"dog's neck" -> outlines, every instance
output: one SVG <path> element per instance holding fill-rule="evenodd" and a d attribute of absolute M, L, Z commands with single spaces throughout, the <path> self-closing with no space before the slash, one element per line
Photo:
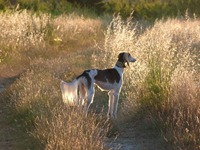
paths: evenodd
<path fill-rule="evenodd" d="M 120 68 L 125 68 L 126 66 L 125 67 L 125 62 L 122 62 L 118 60 L 115 65 L 116 66 Z"/>
<path fill-rule="evenodd" d="M 125 64 L 126 63 L 118 60 L 115 65 L 114 67 L 122 77 L 124 69 L 126 67 Z"/>

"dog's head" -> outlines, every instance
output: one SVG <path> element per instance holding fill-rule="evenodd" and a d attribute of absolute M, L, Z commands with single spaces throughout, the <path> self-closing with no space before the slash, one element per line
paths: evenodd
<path fill-rule="evenodd" d="M 126 62 L 129 67 L 129 62 L 135 62 L 136 60 L 136 59 L 132 57 L 130 53 L 124 52 L 123 52 L 119 54 L 118 57 L 118 61 L 122 62 L 124 65 Z"/>

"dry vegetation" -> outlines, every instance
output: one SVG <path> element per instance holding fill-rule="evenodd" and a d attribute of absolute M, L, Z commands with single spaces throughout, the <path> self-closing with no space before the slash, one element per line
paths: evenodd
<path fill-rule="evenodd" d="M 21 65 L 30 66 L 10 88 L 9 99 L 17 114 L 17 118 L 23 122 L 35 138 L 37 138 L 45 149 L 104 149 L 105 147 L 103 140 L 108 129 L 108 124 L 102 116 L 102 114 L 91 113 L 89 118 L 85 119 L 80 111 L 75 108 L 69 108 L 63 105 L 59 88 L 59 84 L 60 78 L 68 81 L 80 73 L 86 68 L 95 67 L 106 68 L 114 65 L 118 53 L 122 51 L 129 51 L 138 61 L 125 71 L 125 79 L 120 99 L 120 112 L 130 119 L 136 114 L 140 114 L 157 128 L 159 128 L 164 138 L 172 145 L 173 149 L 200 149 L 200 110 L 199 72 L 200 26 L 200 21 L 197 19 L 171 19 L 158 21 L 151 27 L 143 29 L 138 25 L 132 23 L 131 18 L 123 22 L 120 16 L 115 16 L 105 32 L 105 38 L 102 33 L 103 28 L 101 19 L 92 19 L 76 16 L 60 16 L 54 18 L 46 14 L 36 15 L 26 11 L 20 12 L 8 12 L 0 14 L 0 48 L 0 56 L 1 64 L 15 65 L 19 68 Z M 95 101 L 101 99 L 96 96 Z"/>
<path fill-rule="evenodd" d="M 83 116 L 81 111 L 74 108 L 69 108 L 62 103 L 60 90 L 59 89 L 59 83 L 61 79 L 70 80 L 77 74 L 81 73 L 84 67 L 87 68 L 90 66 L 90 61 L 83 61 L 86 59 L 82 56 L 89 57 L 91 54 L 91 47 L 94 47 L 95 41 L 102 37 L 101 21 L 97 19 L 92 19 L 76 16 L 61 16 L 54 18 L 46 14 L 36 15 L 26 11 L 20 12 L 7 12 L 1 14 L 1 54 L 0 56 L 2 65 L 14 66 L 18 69 L 24 66 L 28 67 L 25 72 L 21 74 L 19 79 L 10 87 L 9 99 L 14 110 L 15 117 L 21 125 L 22 122 L 25 126 L 34 137 L 40 141 L 39 148 L 50 149 L 103 149 L 104 147 L 103 139 L 108 128 L 107 122 L 99 115 L 91 114 L 87 121 Z M 86 51 L 83 50 L 87 47 Z"/>
<path fill-rule="evenodd" d="M 131 68 L 128 68 L 125 74 L 125 80 L 123 88 L 123 93 L 124 99 L 121 106 L 122 106 L 121 111 L 125 110 L 124 114 L 134 114 L 138 109 L 138 113 L 143 113 L 145 118 L 149 120 L 156 128 L 161 130 L 165 139 L 172 144 L 173 149 L 200 149 L 200 132 L 199 128 L 200 124 L 199 120 L 200 116 L 200 100 L 199 69 L 200 59 L 199 61 L 200 38 L 199 34 L 200 30 L 200 24 L 199 20 L 191 19 L 185 19 L 181 20 L 175 19 L 161 20 L 156 22 L 152 27 L 140 32 L 137 31 L 137 25 L 132 24 L 131 20 L 124 21 L 118 16 L 116 16 L 111 23 L 107 30 L 105 38 L 105 42 L 102 48 L 104 53 L 97 54 L 95 58 L 100 58 L 99 55 L 104 58 L 102 66 L 109 64 L 111 64 L 117 56 L 120 51 L 126 50 L 132 53 L 136 57 L 137 61 Z"/>
<path fill-rule="evenodd" d="M 1 46 L 0 51 L 1 49 L 0 62 L 9 64 L 8 63 L 12 64 L 16 62 L 24 64 L 28 63 L 34 59 L 43 58 L 47 59 L 56 57 L 60 56 L 63 51 L 68 52 L 87 49 L 93 47 L 94 44 L 101 39 L 103 35 L 101 27 L 102 27 L 102 23 L 100 19 L 92 19 L 79 16 L 73 14 L 66 16 L 61 16 L 54 18 L 48 14 L 33 14 L 28 11 L 24 10 L 22 11 L 16 11 L 12 12 L 8 11 L 0 14 L 0 27 L 1 33 L 0 37 L 1 39 L 0 44 Z"/>

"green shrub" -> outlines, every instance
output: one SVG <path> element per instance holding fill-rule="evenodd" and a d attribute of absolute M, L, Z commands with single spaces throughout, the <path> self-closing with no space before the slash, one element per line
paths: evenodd
<path fill-rule="evenodd" d="M 198 0 L 180 0 L 168 1 L 162 0 L 164 1 L 157 0 L 151 1 L 153 0 L 134 0 L 136 1 L 131 0 L 127 0 L 119 1 L 121 0 L 113 1 L 115 0 L 110 0 L 105 2 L 104 3 L 103 1 L 105 10 L 112 13 L 116 12 L 120 13 L 123 17 L 127 17 L 132 11 L 133 13 L 134 18 L 141 19 L 149 20 L 150 21 L 154 20 L 158 18 L 177 17 L 184 17 L 186 12 L 189 12 L 190 18 L 194 14 L 196 14 L 196 16 L 200 16 L 200 12 L 199 10 L 200 4 Z"/>
<path fill-rule="evenodd" d="M 128 17 L 132 11 L 134 16 L 134 17 L 138 19 L 143 19 L 153 21 L 158 18 L 177 17 L 181 17 L 185 16 L 186 12 L 190 17 L 194 15 L 199 16 L 200 14 L 200 9 L 199 11 L 200 4 L 198 0 L 174 0 L 172 1 L 162 0 L 110 0 L 106 1 L 102 0 L 78 0 L 74 1 L 70 0 L 69 1 L 65 0 L 61 0 L 57 1 L 53 0 L 48 1 L 44 0 L 31 0 L 33 1 L 25 0 L 21 0 L 14 2 L 11 0 L 0 0 L 0 10 L 13 9 L 13 8 L 22 9 L 26 9 L 31 10 L 35 12 L 41 12 L 50 13 L 54 15 L 59 15 L 65 13 L 74 13 L 81 14 L 92 17 L 106 13 L 120 13 L 124 17 Z"/>
<path fill-rule="evenodd" d="M 31 10 L 35 12 L 38 12 L 51 13 L 55 15 L 60 14 L 65 12 L 65 13 L 73 11 L 72 10 L 72 4 L 67 1 L 63 0 L 59 1 L 49 0 L 51 1 L 41 0 L 43 1 L 35 0 L 31 1 L 27 0 L 20 0 L 16 2 L 13 5 L 17 6 L 18 9 L 24 9 Z M 12 5 L 11 6 L 12 8 Z"/>
<path fill-rule="evenodd" d="M 146 0 L 142 0 L 144 1 L 135 1 L 135 3 L 134 8 L 136 17 L 142 18 L 148 20 L 153 20 L 157 18 L 178 17 L 182 17 L 186 15 L 184 14 L 188 11 L 191 18 L 195 13 L 198 17 L 200 14 L 200 12 L 198 8 L 200 7 L 200 4 L 198 0 L 182 0 L 166 1 L 162 1 L 158 0 L 154 1 Z"/>
<path fill-rule="evenodd" d="M 44 13 L 48 13 L 54 15 L 68 14 L 71 13 L 83 14 L 86 16 L 95 16 L 97 7 L 94 8 L 90 6 L 90 3 L 87 3 L 87 5 L 80 5 L 79 6 L 80 2 L 76 3 L 67 1 L 68 0 L 61 0 L 57 1 L 53 0 L 46 1 L 48 0 L 30 0 L 32 1 L 26 0 L 20 0 L 16 1 L 8 0 L 4 0 L 0 1 L 0 10 L 2 10 L 4 11 L 9 9 L 14 10 L 23 10 L 25 9 L 31 11 L 35 13 L 39 13 L 43 12 Z M 93 5 L 91 6 L 96 6 L 94 5 Z"/>
<path fill-rule="evenodd" d="M 120 13 L 122 16 L 127 17 L 133 10 L 133 6 L 131 5 L 133 5 L 131 1 L 129 0 L 109 0 L 109 1 L 104 3 L 104 9 L 108 12 L 112 13 L 115 12 Z"/>

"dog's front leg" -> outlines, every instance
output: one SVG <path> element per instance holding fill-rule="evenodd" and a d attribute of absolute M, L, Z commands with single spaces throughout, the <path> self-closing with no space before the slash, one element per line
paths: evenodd
<path fill-rule="evenodd" d="M 108 94 L 109 98 L 109 100 L 108 104 L 109 102 L 108 107 L 108 114 L 107 114 L 110 119 L 113 119 L 114 118 L 113 113 L 113 108 L 114 100 L 114 96 L 112 91 L 111 90 Z"/>
<path fill-rule="evenodd" d="M 117 119 L 117 112 L 118 104 L 119 94 L 118 93 L 114 93 L 114 98 L 113 107 L 113 111 L 114 119 Z"/>

